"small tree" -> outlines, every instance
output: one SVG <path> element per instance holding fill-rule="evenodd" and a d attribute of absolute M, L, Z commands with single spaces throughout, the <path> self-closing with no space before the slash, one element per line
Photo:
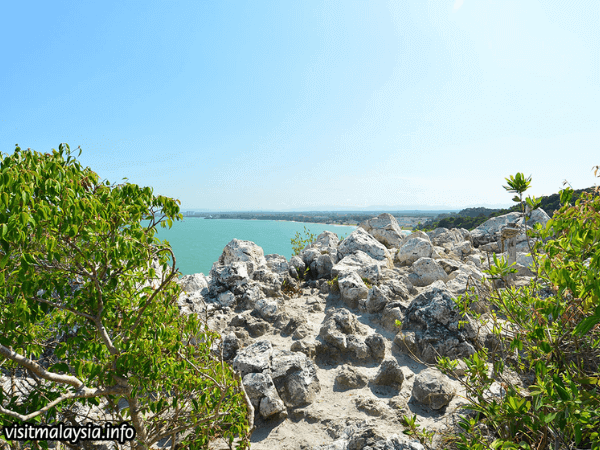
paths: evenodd
<path fill-rule="evenodd" d="M 586 192 L 571 206 L 572 190 L 566 189 L 561 192 L 562 207 L 543 229 L 538 228 L 539 239 L 535 249 L 543 249 L 538 264 L 538 275 L 529 286 L 517 289 L 494 290 L 489 300 L 495 307 L 491 319 L 497 344 L 495 348 L 483 349 L 466 360 L 467 376 L 459 379 L 466 390 L 472 414 L 463 418 L 460 425 L 465 432 L 454 437 L 458 449 L 564 449 L 573 448 L 600 449 L 600 251 L 600 197 Z M 522 203 L 522 194 L 531 181 L 522 177 L 509 178 L 509 188 L 520 195 L 514 199 Z M 487 272 L 493 277 L 503 278 L 513 270 L 503 261 L 495 259 L 496 264 Z M 479 299 L 479 295 L 469 294 L 457 301 L 464 314 L 474 315 L 468 304 Z M 440 369 L 452 375 L 456 362 L 442 357 L 439 362 Z M 503 395 L 492 396 L 489 389 L 495 380 L 501 383 Z M 519 374 L 523 382 L 516 383 L 514 377 L 506 376 L 510 372 Z M 487 360 L 493 364 L 492 376 L 488 372 Z M 534 199 L 527 202 L 532 208 L 537 203 Z M 504 325 L 498 318 L 505 318 Z"/>
<path fill-rule="evenodd" d="M 84 419 L 77 413 L 86 407 L 102 411 L 112 421 L 131 421 L 137 433 L 132 447 L 145 450 L 160 440 L 171 440 L 171 446 L 195 449 L 206 448 L 210 440 L 220 436 L 231 442 L 239 436 L 238 448 L 248 448 L 252 407 L 244 393 L 240 378 L 214 352 L 220 338 L 195 315 L 180 316 L 176 301 L 181 291 L 176 280 L 175 257 L 168 244 L 155 238 L 157 224 L 170 227 L 173 220 L 181 218 L 177 201 L 162 196 L 154 197 L 151 189 L 127 183 L 116 185 L 100 181 L 98 175 L 78 162 L 65 143 L 59 150 L 44 154 L 17 147 L 12 155 L 0 154 L 0 363 L 3 376 L 12 378 L 12 387 L 0 390 L 0 427 L 25 422 L 51 424 L 59 420 L 81 426 Z M 27 378 L 29 386 L 18 391 Z M 40 441 L 33 446 L 48 446 Z"/>

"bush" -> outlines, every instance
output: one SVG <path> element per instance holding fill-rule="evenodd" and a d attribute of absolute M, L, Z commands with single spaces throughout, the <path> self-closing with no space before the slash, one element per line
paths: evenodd
<path fill-rule="evenodd" d="M 584 192 L 572 206 L 572 189 L 564 189 L 561 193 L 562 206 L 543 230 L 539 225 L 534 234 L 540 238 L 534 250 L 538 274 L 528 287 L 520 288 L 494 289 L 490 299 L 496 309 L 488 319 L 492 322 L 497 345 L 492 349 L 482 349 L 466 360 L 467 374 L 461 381 L 466 390 L 471 414 L 462 418 L 460 424 L 463 432 L 451 438 L 458 449 L 512 448 L 535 449 L 600 448 L 600 251 L 600 195 Z M 518 174 L 516 178 L 510 177 L 507 189 L 518 194 L 514 199 L 523 205 L 522 193 L 531 181 Z M 514 269 L 502 261 L 488 271 L 492 278 L 506 278 Z M 468 305 L 480 299 L 476 293 L 470 293 L 457 301 L 464 314 L 474 315 Z M 442 357 L 439 361 L 440 369 L 451 375 L 456 363 Z M 499 396 L 490 395 L 490 387 L 496 380 L 504 392 Z M 526 203 L 533 207 L 539 202 L 528 198 Z M 509 377 L 510 373 L 517 374 L 519 378 Z M 493 366 L 490 374 L 488 360 Z"/>
<path fill-rule="evenodd" d="M 162 439 L 170 438 L 184 448 L 205 449 L 210 440 L 220 436 L 231 442 L 239 436 L 238 448 L 248 448 L 252 407 L 247 401 L 240 379 L 215 352 L 221 338 L 194 315 L 180 316 L 176 300 L 182 290 L 174 281 L 177 274 L 175 257 L 168 244 L 154 237 L 157 225 L 166 226 L 181 218 L 177 201 L 162 196 L 154 197 L 151 189 L 127 183 L 116 185 L 100 181 L 98 175 L 78 162 L 67 145 L 60 145 L 59 150 L 44 154 L 17 147 L 12 155 L 0 154 L 0 362 L 2 375 L 13 380 L 12 388 L 0 382 L 0 426 L 28 422 L 43 424 L 64 421 L 80 426 L 89 419 L 78 414 L 87 407 L 95 407 L 113 421 L 131 420 L 136 432 L 134 448 L 146 449 Z M 22 386 L 26 379 L 31 385 L 19 392 L 15 385 Z M 47 447 L 48 443 L 40 441 L 33 445 Z"/>
<path fill-rule="evenodd" d="M 301 236 L 300 232 L 296 232 L 295 237 L 291 239 L 291 241 L 293 252 L 293 256 L 297 256 L 309 245 L 310 245 L 316 241 L 316 236 L 312 233 L 304 225 L 304 232 Z"/>

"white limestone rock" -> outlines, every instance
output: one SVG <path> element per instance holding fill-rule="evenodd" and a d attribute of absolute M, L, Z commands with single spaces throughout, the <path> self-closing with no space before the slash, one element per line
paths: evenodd
<path fill-rule="evenodd" d="M 392 259 L 391 255 L 384 245 L 378 241 L 366 231 L 362 228 L 356 228 L 348 237 L 344 239 L 338 247 L 338 257 L 342 258 L 349 255 L 354 254 L 358 251 L 362 251 L 375 260 L 386 262 L 386 265 L 392 266 Z"/>
<path fill-rule="evenodd" d="M 359 250 L 355 253 L 345 257 L 332 267 L 330 272 L 332 277 L 341 276 L 354 272 L 358 274 L 360 278 L 366 278 L 372 283 L 376 283 L 381 278 L 383 267 L 386 267 L 386 262 L 374 259 L 367 254 Z"/>
<path fill-rule="evenodd" d="M 376 239 L 388 248 L 395 247 L 399 247 L 404 239 L 405 235 L 400 227 L 396 218 L 388 213 L 383 213 L 376 217 L 363 222 L 358 226 L 364 229 Z"/>
<path fill-rule="evenodd" d="M 234 239 L 225 246 L 222 254 L 219 258 L 218 263 L 221 265 L 229 265 L 233 263 L 243 263 L 246 267 L 248 275 L 251 276 L 253 272 L 260 267 L 267 266 L 267 261 L 264 256 L 264 252 L 262 248 L 257 245 L 254 242 Z"/>
<path fill-rule="evenodd" d="M 358 307 L 358 303 L 360 299 L 366 299 L 368 295 L 368 289 L 367 287 L 359 275 L 355 272 L 344 272 L 338 279 L 338 284 L 342 300 L 350 307 L 354 309 Z"/>
<path fill-rule="evenodd" d="M 411 265 L 419 259 L 424 257 L 427 258 L 431 258 L 433 253 L 433 248 L 430 241 L 419 237 L 413 237 L 409 239 L 406 239 L 403 245 L 399 249 L 396 255 L 396 260 L 402 265 Z"/>
<path fill-rule="evenodd" d="M 427 286 L 438 280 L 445 282 L 448 278 L 448 276 L 440 264 L 432 258 L 422 257 L 417 260 L 411 267 L 412 272 L 409 276 L 409 279 L 413 285 L 421 287 Z"/>

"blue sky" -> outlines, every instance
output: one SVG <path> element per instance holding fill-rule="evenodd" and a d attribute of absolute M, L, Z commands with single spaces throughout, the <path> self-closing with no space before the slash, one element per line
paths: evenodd
<path fill-rule="evenodd" d="M 427 205 L 454 208 L 478 205 L 509 205 L 511 196 L 502 189 L 504 178 L 519 171 L 533 177 L 532 195 L 557 193 L 566 178 L 575 189 L 591 186 L 596 182 L 591 169 L 600 162 L 600 3 L 596 0 L 568 2 L 546 0 L 316 1 L 252 1 L 3 2 L 0 18 L 0 151 L 11 154 L 15 144 L 45 152 L 63 142 L 84 149 L 80 159 L 105 179 L 152 186 L 155 193 L 181 199 L 182 207 L 227 210 L 353 207 L 376 205 Z"/>

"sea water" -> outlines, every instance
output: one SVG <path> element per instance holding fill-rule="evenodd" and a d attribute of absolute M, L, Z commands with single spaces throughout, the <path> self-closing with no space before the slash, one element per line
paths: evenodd
<path fill-rule="evenodd" d="M 264 254 L 277 254 L 282 255 L 289 260 L 293 253 L 291 241 L 298 231 L 304 237 L 304 226 L 316 236 L 326 230 L 333 232 L 340 237 L 348 235 L 357 227 L 316 223 L 305 223 L 286 221 L 225 219 L 207 219 L 191 217 L 185 217 L 180 221 L 175 221 L 171 229 L 158 227 L 157 237 L 170 243 L 176 258 L 176 264 L 182 275 L 201 273 L 208 275 L 213 263 L 217 261 L 225 246 L 234 238 L 251 241 L 263 248 Z"/>

